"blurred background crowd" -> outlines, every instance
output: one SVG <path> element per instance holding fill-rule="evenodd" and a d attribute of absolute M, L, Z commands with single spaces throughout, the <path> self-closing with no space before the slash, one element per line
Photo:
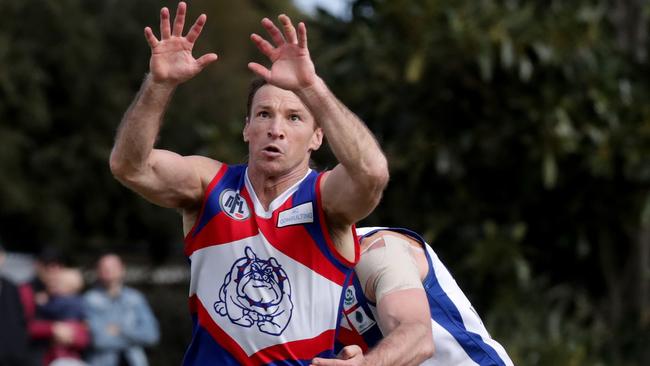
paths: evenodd
<path fill-rule="evenodd" d="M 252 76 L 245 66 L 249 60 L 262 61 L 249 39 L 250 32 L 262 32 L 259 19 L 282 12 L 307 23 L 316 69 L 340 99 L 365 121 L 378 138 L 390 161 L 391 181 L 380 206 L 363 224 L 407 226 L 424 234 L 517 365 L 650 365 L 650 102 L 649 62 L 650 0 L 348 0 L 335 15 L 323 10 L 307 13 L 289 0 L 192 1 L 189 19 L 206 12 L 208 21 L 195 53 L 218 52 L 219 61 L 176 92 L 161 134 L 160 146 L 180 153 L 208 155 L 229 162 L 243 162 L 247 150 L 241 138 L 247 85 Z M 152 206 L 114 181 L 107 163 L 116 128 L 147 70 L 149 51 L 141 30 L 147 25 L 157 25 L 160 6 L 175 7 L 174 0 L 44 0 L 0 2 L 0 238 L 7 254 L 1 270 L 3 298 L 12 284 L 27 325 L 24 336 L 28 356 L 87 360 L 100 350 L 101 337 L 93 332 L 89 314 L 110 314 L 105 303 L 116 296 L 102 276 L 102 263 L 122 276 L 131 295 L 150 309 L 151 331 L 133 344 L 142 351 L 117 351 L 118 361 L 146 353 L 153 365 L 178 365 L 191 335 L 187 304 L 187 266 L 183 255 L 180 216 L 175 212 Z M 49 321 L 49 338 L 34 341 L 33 319 Z M 325 148 L 314 157 L 319 168 L 331 167 L 334 160 Z M 125 330 L 108 322 L 102 329 L 112 337 Z M 0 345 L 19 342 L 22 336 L 13 332 Z M 49 268 L 53 254 L 64 260 Z"/>

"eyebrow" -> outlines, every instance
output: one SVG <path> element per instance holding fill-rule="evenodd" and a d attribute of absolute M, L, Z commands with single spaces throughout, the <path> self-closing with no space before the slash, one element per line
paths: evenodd
<path fill-rule="evenodd" d="M 255 111 L 260 110 L 269 110 L 274 109 L 272 105 L 270 104 L 265 104 L 259 103 L 261 104 L 257 104 L 254 108 Z M 294 114 L 302 114 L 306 113 L 306 108 L 288 108 L 287 110 L 286 108 L 286 112 Z"/>

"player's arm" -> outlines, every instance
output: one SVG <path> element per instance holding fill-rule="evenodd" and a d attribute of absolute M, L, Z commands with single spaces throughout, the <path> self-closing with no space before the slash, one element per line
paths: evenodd
<path fill-rule="evenodd" d="M 418 365 L 433 355 L 434 345 L 431 329 L 431 322 L 427 299 L 423 289 L 405 289 L 390 293 L 383 297 L 378 304 L 378 321 L 383 332 L 387 334 L 382 341 L 365 355 L 363 365 L 389 366 L 406 365 Z"/>
<path fill-rule="evenodd" d="M 261 22 L 275 45 L 254 34 L 251 38 L 257 46 L 273 63 L 270 70 L 261 65 L 254 63 L 248 64 L 251 69 L 270 83 L 281 88 L 294 91 L 311 112 L 322 129 L 339 163 L 325 178 L 321 186 L 323 207 L 329 223 L 334 227 L 346 228 L 366 216 L 375 208 L 388 181 L 389 176 L 386 159 L 374 137 L 362 121 L 334 96 L 325 83 L 316 73 L 307 45 L 307 31 L 304 23 L 299 23 L 296 29 L 288 17 L 282 14 L 279 18 L 283 31 L 279 29 L 267 18 Z"/>
<path fill-rule="evenodd" d="M 169 9 L 163 8 L 160 13 L 160 40 L 155 37 L 150 27 L 145 27 L 145 37 L 151 48 L 150 70 L 138 94 L 121 121 L 110 159 L 111 171 L 118 180 L 154 203 L 168 207 L 189 207 L 200 200 L 203 190 L 202 173 L 206 170 L 218 171 L 219 163 L 200 157 L 184 157 L 172 152 L 154 148 L 165 111 L 177 86 L 193 77 L 209 64 L 217 59 L 217 55 L 212 53 L 196 59 L 192 56 L 192 49 L 206 21 L 206 16 L 201 14 L 185 36 L 182 35 L 185 21 L 186 5 L 183 1 L 178 6 L 173 28 L 170 22 Z"/>
<path fill-rule="evenodd" d="M 428 301 L 421 283 L 419 271 L 408 242 L 404 239 L 393 235 L 385 235 L 382 239 L 374 243 L 362 256 L 355 269 L 367 298 L 377 301 L 378 323 L 385 338 L 364 356 L 356 345 L 346 346 L 337 360 L 315 359 L 312 364 L 322 366 L 383 366 L 418 365 L 433 355 L 434 347 Z"/>

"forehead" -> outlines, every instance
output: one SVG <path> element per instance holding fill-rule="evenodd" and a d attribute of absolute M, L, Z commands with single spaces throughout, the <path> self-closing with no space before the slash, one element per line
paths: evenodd
<path fill-rule="evenodd" d="M 112 268 L 121 267 L 122 265 L 121 260 L 116 257 L 112 256 L 108 256 L 101 258 L 98 264 L 100 268 Z"/>
<path fill-rule="evenodd" d="M 252 107 L 255 108 L 261 106 L 279 108 L 287 108 L 299 110 L 302 109 L 307 109 L 297 95 L 290 91 L 279 88 L 272 85 L 267 84 L 263 86 L 256 92 L 252 102 Z"/>

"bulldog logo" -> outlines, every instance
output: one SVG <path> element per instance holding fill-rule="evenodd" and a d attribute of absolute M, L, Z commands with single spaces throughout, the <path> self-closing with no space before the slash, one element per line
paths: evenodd
<path fill-rule="evenodd" d="M 291 298 L 291 286 L 286 273 L 273 256 L 267 260 L 259 259 L 250 247 L 245 247 L 245 256 L 236 260 L 230 270 L 226 275 L 219 293 L 219 301 L 214 303 L 214 309 L 220 316 L 227 316 L 232 323 L 248 328 L 256 325 L 261 332 L 272 335 L 280 335 L 286 328 L 292 315 L 293 305 Z"/>

